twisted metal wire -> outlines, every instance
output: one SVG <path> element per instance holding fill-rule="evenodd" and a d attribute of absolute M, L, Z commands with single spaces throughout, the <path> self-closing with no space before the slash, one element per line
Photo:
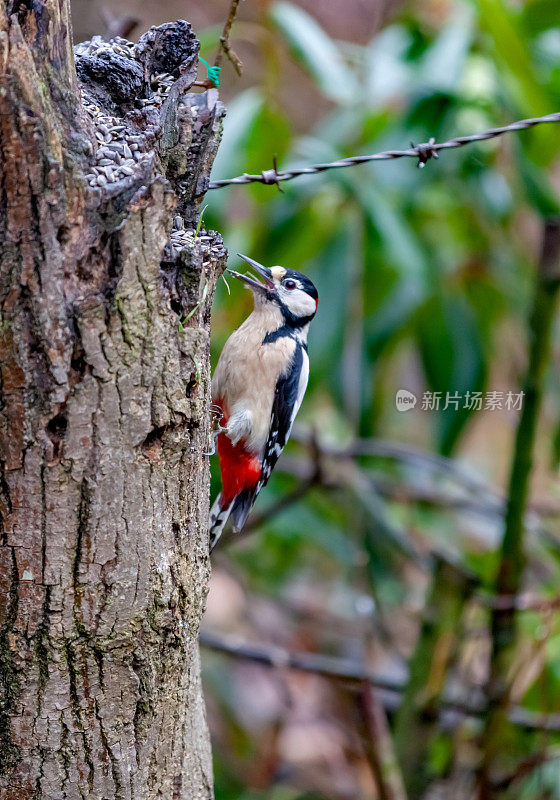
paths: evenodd
<path fill-rule="evenodd" d="M 207 189 L 218 189 L 226 186 L 259 183 L 267 185 L 275 185 L 305 175 L 317 174 L 328 170 L 350 167 L 374 161 L 391 160 L 407 157 L 417 159 L 421 169 L 432 158 L 438 158 L 439 151 L 459 148 L 472 143 L 495 138 L 505 134 L 524 130 L 545 123 L 560 123 L 560 111 L 543 116 L 520 120 L 505 126 L 493 128 L 480 133 L 456 137 L 438 144 L 433 137 L 426 143 L 422 143 L 405 150 L 392 150 L 340 159 L 332 162 L 315 164 L 305 167 L 278 171 L 275 166 L 258 174 L 244 174 L 233 178 L 211 181 Z"/>

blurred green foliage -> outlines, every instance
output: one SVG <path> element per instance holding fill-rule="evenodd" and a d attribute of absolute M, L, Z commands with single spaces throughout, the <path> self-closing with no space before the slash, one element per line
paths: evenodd
<path fill-rule="evenodd" d="M 525 324 L 543 216 L 559 213 L 557 186 L 560 127 L 547 125 L 443 154 L 420 170 L 408 159 L 329 172 L 283 184 L 282 191 L 254 184 L 210 192 L 204 225 L 220 230 L 231 255 L 241 251 L 268 265 L 281 264 L 307 273 L 319 288 L 319 312 L 310 332 L 311 380 L 299 419 L 330 443 L 343 446 L 355 437 L 390 437 L 444 456 L 460 456 L 477 412 L 451 408 L 432 413 L 416 410 L 406 422 L 394 409 L 394 390 L 405 386 L 418 394 L 516 389 L 526 360 Z M 217 179 L 271 168 L 274 155 L 281 166 L 302 165 L 426 141 L 446 139 L 560 109 L 560 14 L 554 0 L 532 0 L 518 5 L 500 0 L 476 0 L 427 6 L 409 5 L 365 46 L 333 40 L 306 11 L 287 2 L 263 4 L 261 26 L 269 32 L 260 83 L 231 101 L 213 174 Z M 347 474 L 336 489 L 313 488 L 302 500 L 268 519 L 244 545 L 228 549 L 228 569 L 243 576 L 244 590 L 285 604 L 296 584 L 321 584 L 332 599 L 332 612 L 352 620 L 360 597 L 375 599 L 374 628 L 420 591 L 403 568 L 410 541 L 444 549 L 474 571 L 484 586 L 494 577 L 496 544 L 501 531 L 499 512 L 480 512 L 475 521 L 432 499 L 402 504 L 394 487 L 417 497 L 428 490 L 456 499 L 465 487 L 449 473 L 444 459 L 431 468 L 413 460 L 362 456 L 357 460 L 368 486 Z M 223 680 L 229 666 L 213 656 L 207 663 L 207 681 L 230 725 L 227 752 L 217 749 L 217 796 L 223 800 L 293 800 L 319 797 L 280 780 L 259 792 L 243 788 L 242 767 L 259 751 L 237 715 Z M 543 711 L 559 710 L 560 630 L 551 621 L 543 635 L 540 614 L 522 618 L 528 644 L 545 638 L 546 655 L 526 691 L 526 707 Z M 481 429 L 485 446 L 478 452 L 481 484 L 499 484 L 505 476 L 516 418 L 487 414 Z M 281 102 L 282 65 L 289 57 L 299 63 L 312 105 L 314 91 L 330 109 L 309 127 Z M 556 593 L 560 578 L 558 542 L 551 532 L 545 537 L 532 536 L 528 585 L 544 596 Z M 213 326 L 214 360 L 228 335 L 251 310 L 251 295 L 231 280 L 231 296 L 222 283 L 218 289 Z M 560 798 L 558 765 L 554 762 L 531 774 L 511 797 Z M 293 491 L 301 479 L 280 466 L 257 505 L 257 512 Z M 560 402 L 559 386 L 551 372 L 549 414 L 540 446 L 544 461 L 552 456 L 552 429 Z M 454 743 L 444 735 L 434 741 L 431 759 L 435 775 L 451 770 Z M 317 633 L 314 644 L 347 655 L 348 642 Z M 518 757 L 530 753 L 535 738 L 521 733 L 512 747 Z M 298 464 L 305 460 L 304 451 L 293 444 L 287 451 Z M 481 487 L 468 495 L 473 502 L 485 502 Z M 558 484 L 545 484 L 551 498 L 558 498 Z M 214 31 L 201 40 L 211 53 Z"/>

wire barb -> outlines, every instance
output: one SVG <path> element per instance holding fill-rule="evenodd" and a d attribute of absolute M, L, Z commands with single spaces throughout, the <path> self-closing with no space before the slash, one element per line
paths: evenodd
<path fill-rule="evenodd" d="M 560 111 L 543 116 L 519 120 L 505 126 L 492 128 L 483 132 L 457 137 L 438 144 L 432 136 L 427 142 L 411 147 L 407 150 L 392 150 L 340 159 L 332 162 L 322 163 L 294 169 L 278 171 L 275 165 L 273 170 L 266 170 L 254 175 L 245 173 L 233 178 L 211 181 L 207 189 L 218 189 L 226 186 L 256 183 L 279 186 L 280 182 L 288 181 L 306 175 L 318 174 L 328 170 L 350 167 L 374 161 L 393 160 L 407 157 L 417 159 L 419 168 L 423 168 L 428 160 L 439 157 L 439 152 L 443 150 L 456 149 L 477 142 L 496 138 L 508 133 L 514 133 L 546 123 L 560 123 Z"/>
<path fill-rule="evenodd" d="M 439 157 L 435 144 L 435 138 L 431 137 L 427 143 L 419 144 L 415 148 L 418 153 L 418 168 L 424 168 L 429 159 L 433 158 L 438 159 Z"/>
<path fill-rule="evenodd" d="M 279 180 L 279 175 L 277 167 L 277 156 L 273 156 L 273 169 L 264 170 L 261 172 L 262 180 L 263 185 L 276 185 L 279 192 L 283 191 L 280 185 Z"/>

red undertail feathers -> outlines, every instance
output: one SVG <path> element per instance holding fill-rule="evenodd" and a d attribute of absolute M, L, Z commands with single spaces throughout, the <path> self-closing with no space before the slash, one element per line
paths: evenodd
<path fill-rule="evenodd" d="M 222 488 L 220 506 L 225 509 L 244 489 L 250 489 L 256 485 L 261 475 L 261 465 L 257 455 L 246 450 L 242 440 L 235 446 L 225 434 L 219 434 L 217 441 L 222 481 Z M 226 427 L 229 414 L 223 402 L 217 401 L 224 413 L 221 423 L 222 426 Z"/>

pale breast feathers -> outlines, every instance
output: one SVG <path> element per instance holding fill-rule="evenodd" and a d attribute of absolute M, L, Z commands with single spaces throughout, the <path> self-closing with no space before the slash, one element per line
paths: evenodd
<path fill-rule="evenodd" d="M 292 362 L 296 344 L 291 338 L 283 337 L 273 342 L 263 344 L 267 331 L 258 325 L 247 325 L 248 320 L 230 336 L 221 354 L 212 382 L 212 393 L 214 401 L 223 401 L 229 413 L 228 434 L 234 443 L 245 438 L 248 449 L 260 453 L 264 448 L 268 435 L 276 386 L 280 376 Z"/>

